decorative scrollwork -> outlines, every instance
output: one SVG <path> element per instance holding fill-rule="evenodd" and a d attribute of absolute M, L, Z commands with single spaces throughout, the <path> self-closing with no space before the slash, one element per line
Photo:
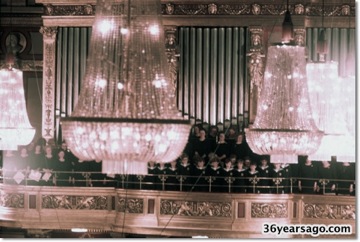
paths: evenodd
<path fill-rule="evenodd" d="M 138 198 L 125 198 L 119 197 L 118 202 L 118 212 L 133 213 L 143 213 L 144 201 L 144 199 Z"/>
<path fill-rule="evenodd" d="M 47 209 L 63 209 L 86 210 L 107 210 L 107 205 L 108 201 L 106 196 L 78 196 L 56 195 L 43 195 L 42 198 L 42 208 Z"/>
<path fill-rule="evenodd" d="M 356 216 L 355 211 L 355 206 L 351 205 L 319 204 L 315 204 L 305 203 L 304 206 L 304 217 L 307 218 L 329 219 L 336 219 L 355 220 Z"/>
<path fill-rule="evenodd" d="M 45 6 L 45 12 L 44 10 L 45 15 L 53 16 L 60 15 L 72 16 L 75 15 L 93 15 L 95 11 L 93 6 L 89 4 L 83 5 L 54 5 L 48 4 L 46 5 Z"/>
<path fill-rule="evenodd" d="M 216 202 L 194 201 L 168 200 L 162 199 L 160 203 L 160 214 L 165 215 L 193 216 L 193 217 L 197 216 L 202 217 L 206 216 L 213 217 L 231 217 L 232 209 L 231 202 Z"/>
<path fill-rule="evenodd" d="M 211 2 L 208 4 L 198 4 L 194 3 L 190 4 L 162 3 L 162 14 L 167 15 L 283 15 L 286 10 L 286 6 L 283 4 L 275 3 L 269 4 L 265 2 L 253 3 L 244 3 L 222 4 Z M 305 5 L 298 3 L 299 4 L 290 5 L 289 8 L 291 13 L 297 15 L 320 16 L 331 16 L 355 16 L 355 5 L 341 4 L 335 5 L 326 5 L 323 11 L 321 4 L 316 5 L 311 3 Z M 44 4 L 44 14 L 48 16 L 90 16 L 95 14 L 95 5 L 88 4 L 82 5 L 62 5 Z"/>
<path fill-rule="evenodd" d="M 256 218 L 287 218 L 288 216 L 288 207 L 287 203 L 252 203 L 251 206 L 251 217 Z"/>
<path fill-rule="evenodd" d="M 17 208 L 24 208 L 24 194 L 14 193 L 8 193 L 0 192 L 0 207 Z"/>

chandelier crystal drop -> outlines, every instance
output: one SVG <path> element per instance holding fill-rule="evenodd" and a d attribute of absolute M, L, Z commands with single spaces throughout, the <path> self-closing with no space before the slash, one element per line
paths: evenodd
<path fill-rule="evenodd" d="M 26 107 L 23 83 L 23 71 L 10 67 L 0 70 L 0 96 L 2 101 L 0 103 L 0 111 L 1 115 L 0 122 L 0 150 L 17 150 L 19 146 L 29 144 L 32 140 L 36 131 L 30 124 Z"/>
<path fill-rule="evenodd" d="M 98 0 L 90 43 L 90 47 L 85 76 L 82 82 L 79 100 L 71 117 L 62 119 L 63 133 L 67 143 L 72 151 L 79 159 L 88 160 L 102 160 L 102 172 L 110 174 L 147 174 L 147 161 L 169 162 L 179 157 L 187 142 L 190 128 L 190 122 L 184 119 L 177 108 L 174 90 L 174 86 L 169 77 L 169 67 L 165 51 L 165 44 L 164 31 L 161 19 L 161 5 L 159 0 L 124 0 L 120 1 Z"/>
<path fill-rule="evenodd" d="M 306 75 L 305 47 L 299 46 L 276 44 L 268 48 L 266 66 L 264 74 L 263 90 L 259 99 L 257 113 L 254 124 L 249 126 L 245 131 L 247 141 L 253 152 L 262 155 L 308 155 L 315 152 L 319 147 L 323 133 L 317 129 L 316 125 L 312 117 L 309 100 Z"/>

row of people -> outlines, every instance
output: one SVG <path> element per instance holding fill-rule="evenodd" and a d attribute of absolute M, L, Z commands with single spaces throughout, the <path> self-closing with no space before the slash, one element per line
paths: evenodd
<path fill-rule="evenodd" d="M 150 162 L 148 170 L 149 176 L 140 176 L 134 175 L 126 176 L 126 182 L 121 174 L 110 178 L 101 172 L 101 161 L 79 161 L 67 148 L 65 143 L 56 151 L 56 156 L 50 146 L 46 146 L 43 154 L 36 145 L 33 154 L 29 154 L 23 147 L 18 154 L 11 152 L 6 152 L 4 158 L 6 160 L 4 170 L 10 171 L 5 176 L 20 185 L 26 178 L 29 180 L 28 185 L 89 186 L 114 186 L 126 188 L 140 188 L 139 183 L 143 184 L 144 189 L 209 191 L 228 192 L 280 193 L 299 192 L 305 193 L 334 192 L 345 194 L 354 193 L 354 184 L 350 181 L 346 182 L 336 180 L 355 180 L 355 169 L 348 163 L 334 163 L 324 162 L 320 164 L 307 159 L 299 164 L 277 164 L 269 165 L 268 160 L 264 157 L 259 165 L 251 161 L 249 157 L 237 160 L 235 154 L 223 161 L 215 154 L 210 155 L 211 161 L 207 164 L 205 158 L 197 155 L 193 159 L 196 163 L 191 165 L 189 155 L 183 154 L 178 161 L 174 161 L 167 165 L 162 163 L 155 165 L 155 162 Z"/>

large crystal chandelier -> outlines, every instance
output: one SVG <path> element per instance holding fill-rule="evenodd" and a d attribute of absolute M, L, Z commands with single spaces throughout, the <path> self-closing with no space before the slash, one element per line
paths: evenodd
<path fill-rule="evenodd" d="M 308 155 L 315 152 L 320 145 L 322 134 L 317 128 L 311 114 L 306 79 L 305 47 L 288 45 L 283 45 L 277 44 L 268 48 L 266 66 L 264 75 L 263 90 L 260 97 L 257 114 L 253 125 L 246 129 L 246 138 L 252 151 L 258 154 L 263 154 L 276 155 L 279 160 L 296 155 Z M 292 158 L 288 163 L 296 161 Z"/>
<path fill-rule="evenodd" d="M 289 9 L 289 1 L 287 1 L 287 9 L 282 26 L 282 43 L 272 45 L 268 47 L 262 92 L 259 98 L 256 117 L 253 125 L 245 129 L 247 142 L 254 153 L 262 155 L 270 155 L 271 162 L 282 163 L 297 163 L 296 155 L 308 155 L 314 153 L 320 144 L 323 133 L 316 126 L 311 114 L 307 85 L 306 72 L 305 47 L 293 45 L 293 26 Z"/>
<path fill-rule="evenodd" d="M 0 103 L 0 111 L 1 115 L 0 120 L 0 150 L 17 150 L 18 146 L 29 144 L 33 138 L 36 130 L 30 124 L 26 108 L 25 97 L 23 83 L 23 71 L 13 68 L 10 63 L 9 67 L 0 70 L 0 96 L 2 101 Z"/>
<path fill-rule="evenodd" d="M 335 62 L 316 62 L 316 63 L 307 63 L 307 74 L 310 100 L 313 116 L 317 127 L 324 132 L 321 144 L 319 148 L 315 153 L 310 155 L 308 159 L 321 161 L 326 160 L 331 160 L 331 156 L 336 156 L 338 161 L 353 162 L 355 161 L 355 140 L 348 131 L 345 120 L 345 112 L 342 110 L 346 109 L 342 100 L 345 98 L 342 92 L 343 80 L 338 74 L 338 64 Z"/>
<path fill-rule="evenodd" d="M 73 153 L 79 158 L 85 160 L 102 160 L 102 172 L 113 174 L 147 174 L 147 162 L 151 160 L 159 162 L 168 162 L 177 158 L 181 153 L 186 145 L 191 123 L 182 117 L 176 106 L 175 96 L 173 85 L 169 79 L 169 73 L 165 47 L 164 31 L 161 19 L 161 6 L 159 0 L 119 0 L 115 1 L 103 0 L 98 0 L 91 38 L 86 72 L 82 84 L 79 100 L 71 116 L 62 119 L 63 133 L 66 140 Z"/>

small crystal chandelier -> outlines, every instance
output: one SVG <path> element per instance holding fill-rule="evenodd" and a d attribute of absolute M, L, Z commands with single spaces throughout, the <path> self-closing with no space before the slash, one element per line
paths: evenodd
<path fill-rule="evenodd" d="M 176 106 L 176 102 L 173 84 L 169 79 L 169 71 L 165 49 L 165 43 L 164 32 L 161 20 L 161 5 L 159 0 L 124 0 L 120 1 L 98 0 L 90 44 L 90 49 L 85 76 L 83 80 L 79 100 L 71 117 L 62 119 L 63 134 L 71 150 L 79 159 L 88 160 L 102 160 L 102 172 L 110 174 L 147 174 L 147 161 L 169 162 L 179 157 L 187 142 L 190 128 L 190 122 L 182 117 Z"/>
<path fill-rule="evenodd" d="M 26 108 L 25 97 L 23 83 L 23 72 L 12 67 L 12 63 L 8 63 L 8 67 L 0 70 L 0 96 L 2 101 L 0 103 L 0 111 L 1 115 L 0 120 L 0 150 L 17 150 L 18 146 L 29 144 L 33 138 L 36 130 L 30 124 Z"/>
<path fill-rule="evenodd" d="M 315 152 L 320 144 L 323 133 L 318 130 L 312 117 L 311 112 L 307 87 L 306 72 L 305 47 L 290 44 L 289 33 L 283 34 L 287 38 L 283 39 L 284 44 L 275 44 L 268 47 L 267 56 L 262 92 L 259 99 L 256 118 L 253 125 L 251 125 L 245 130 L 248 143 L 253 152 L 262 155 L 270 155 L 270 158 L 282 163 L 297 163 L 296 155 L 308 155 Z M 287 31 L 291 30 L 291 18 L 285 15 L 285 20 L 283 26 L 283 31 Z"/>

